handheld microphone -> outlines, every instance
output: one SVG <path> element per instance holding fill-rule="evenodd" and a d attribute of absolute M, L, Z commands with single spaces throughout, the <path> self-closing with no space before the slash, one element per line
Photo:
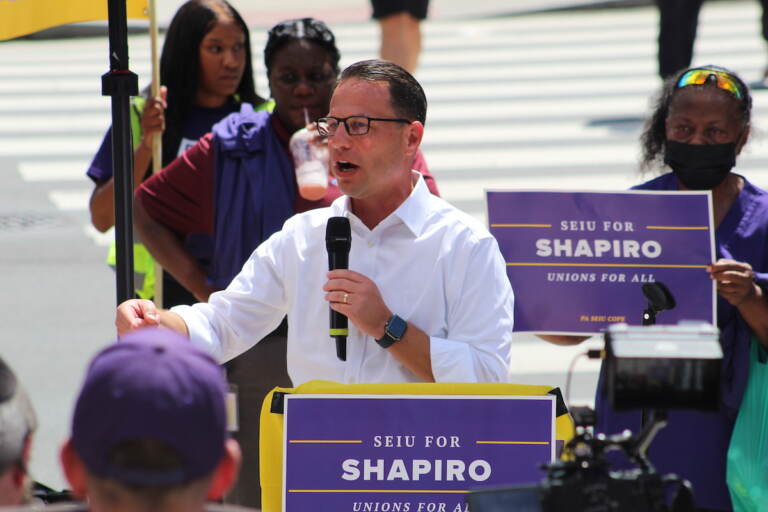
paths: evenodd
<path fill-rule="evenodd" d="M 327 223 L 326 234 L 326 245 L 329 263 L 329 270 L 342 269 L 348 269 L 348 257 L 351 246 L 351 231 L 349 221 L 346 217 L 330 217 Z M 337 356 L 341 361 L 346 361 L 346 340 L 348 333 L 348 320 L 346 316 L 331 309 L 330 314 L 330 326 L 329 335 L 335 339 Z"/>

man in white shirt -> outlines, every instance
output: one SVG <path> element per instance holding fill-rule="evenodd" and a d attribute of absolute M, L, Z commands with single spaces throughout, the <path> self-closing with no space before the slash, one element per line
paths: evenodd
<path fill-rule="evenodd" d="M 225 362 L 248 349 L 288 316 L 288 370 L 295 386 L 315 378 L 347 383 L 372 382 L 506 382 L 513 321 L 513 295 L 495 238 L 472 218 L 429 193 L 422 177 L 409 167 L 423 137 L 427 101 L 419 83 L 396 64 L 376 60 L 357 63 L 344 70 L 332 97 L 329 116 L 318 121 L 318 131 L 328 138 L 330 168 L 344 194 L 329 207 L 296 215 L 256 250 L 227 289 L 211 296 L 210 302 L 158 311 L 150 301 L 130 300 L 118 306 L 116 324 L 120 334 L 147 325 L 160 324 L 188 335 L 192 341 Z M 352 233 L 349 270 L 328 271 L 324 232 L 329 217 L 349 217 Z M 347 316 L 350 324 L 346 362 L 337 359 L 333 340 L 328 335 L 328 307 Z"/>

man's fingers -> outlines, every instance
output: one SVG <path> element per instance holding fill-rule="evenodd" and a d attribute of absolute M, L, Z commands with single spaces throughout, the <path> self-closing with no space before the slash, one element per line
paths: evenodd
<path fill-rule="evenodd" d="M 144 314 L 143 319 L 148 323 L 152 325 L 159 325 L 159 316 L 154 312 L 148 312 Z"/>
<path fill-rule="evenodd" d="M 348 280 L 340 279 L 332 279 L 324 283 L 323 290 L 327 292 L 340 291 L 344 291 L 349 293 L 351 291 L 351 287 L 353 283 Z"/>
<path fill-rule="evenodd" d="M 332 278 L 327 281 L 323 287 L 323 291 L 343 291 L 349 293 L 360 293 L 363 289 L 362 283 L 349 279 L 336 277 L 338 278 Z"/>
<path fill-rule="evenodd" d="M 156 320 L 158 316 L 157 314 L 157 310 L 153 302 L 148 300 L 138 300 L 136 303 L 138 315 L 143 318 L 151 318 Z"/>
<path fill-rule="evenodd" d="M 132 299 L 121 304 L 117 309 L 115 324 L 118 330 L 118 334 L 121 335 L 138 328 L 159 325 L 159 317 L 156 307 L 152 301 Z"/>
<path fill-rule="evenodd" d="M 740 281 L 750 282 L 754 280 L 754 274 L 750 271 L 740 271 L 729 270 L 711 274 L 712 279 L 721 282 L 737 281 L 742 280 Z"/>
<path fill-rule="evenodd" d="M 708 266 L 708 271 L 713 273 L 722 271 L 729 270 L 752 271 L 752 267 L 747 263 L 742 262 L 738 262 L 731 260 L 720 260 Z"/>
<path fill-rule="evenodd" d="M 338 303 L 349 304 L 349 293 L 341 291 L 332 291 L 325 294 L 325 300 L 332 303 Z"/>
<path fill-rule="evenodd" d="M 328 272 L 327 276 L 329 280 L 334 279 L 346 279 L 350 281 L 357 283 L 362 283 L 367 279 L 363 275 L 351 270 L 345 269 L 337 269 Z"/>
<path fill-rule="evenodd" d="M 156 319 L 145 317 L 147 318 L 138 318 L 134 319 L 131 323 L 131 330 L 133 330 L 145 327 L 150 327 L 159 325 Z"/>

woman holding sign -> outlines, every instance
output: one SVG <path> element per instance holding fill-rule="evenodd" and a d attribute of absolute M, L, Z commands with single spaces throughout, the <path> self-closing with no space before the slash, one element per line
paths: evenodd
<path fill-rule="evenodd" d="M 768 193 L 732 171 L 737 158 L 750 136 L 751 95 L 745 83 L 731 71 L 715 66 L 686 69 L 666 82 L 653 113 L 642 136 L 644 168 L 663 162 L 673 170 L 635 188 L 650 190 L 712 190 L 717 260 L 707 270 L 717 286 L 718 299 L 717 314 L 724 357 L 721 372 L 721 408 L 716 414 L 687 411 L 670 412 L 669 426 L 660 433 L 651 452 L 651 458 L 661 472 L 675 472 L 693 482 L 698 505 L 707 509 L 730 510 L 731 506 L 725 482 L 726 452 L 748 379 L 751 339 L 768 347 Z M 603 410 L 600 426 L 613 433 L 633 419 L 630 414 L 612 412 L 597 398 Z"/>
<path fill-rule="evenodd" d="M 752 101 L 747 85 L 732 72 L 714 65 L 683 70 L 666 81 L 641 138 L 643 149 L 643 169 L 667 165 L 671 171 L 636 187 L 645 190 L 712 190 L 717 259 L 706 271 L 716 281 L 718 297 L 718 323 L 723 351 L 720 410 L 712 413 L 693 411 L 670 411 L 668 426 L 659 433 L 650 449 L 650 459 L 660 474 L 675 473 L 693 482 L 697 505 L 704 510 L 732 510 L 726 479 L 726 456 L 731 435 L 747 382 L 751 339 L 756 339 L 768 347 L 768 193 L 732 171 L 737 158 L 749 138 Z M 612 410 L 602 390 L 602 372 L 596 400 L 598 431 L 610 434 L 629 428 L 636 434 L 641 430 L 641 411 L 619 412 Z M 583 338 L 564 336 L 541 336 L 549 341 L 561 344 L 579 343 Z"/>

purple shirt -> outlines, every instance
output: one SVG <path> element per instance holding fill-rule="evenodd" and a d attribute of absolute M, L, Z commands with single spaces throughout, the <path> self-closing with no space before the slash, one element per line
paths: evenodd
<path fill-rule="evenodd" d="M 717 311 L 718 327 L 721 331 L 721 342 L 724 354 L 721 379 L 721 405 L 719 411 L 710 413 L 691 411 L 669 411 L 669 424 L 658 434 L 649 451 L 649 458 L 660 474 L 675 473 L 692 482 L 697 506 L 702 508 L 728 510 L 732 508 L 725 478 L 726 456 L 731 434 L 748 376 L 751 330 L 734 306 L 718 296 Z M 757 274 L 757 283 L 768 290 L 768 193 L 745 180 L 743 189 L 716 230 L 716 258 L 726 258 L 749 263 Z M 640 412 L 617 412 L 611 409 L 606 398 L 601 392 L 603 376 L 602 370 L 596 400 L 598 419 L 597 430 L 611 435 L 629 427 L 636 435 L 640 429 Z M 678 190 L 677 178 L 671 172 L 632 188 L 647 190 Z"/>

